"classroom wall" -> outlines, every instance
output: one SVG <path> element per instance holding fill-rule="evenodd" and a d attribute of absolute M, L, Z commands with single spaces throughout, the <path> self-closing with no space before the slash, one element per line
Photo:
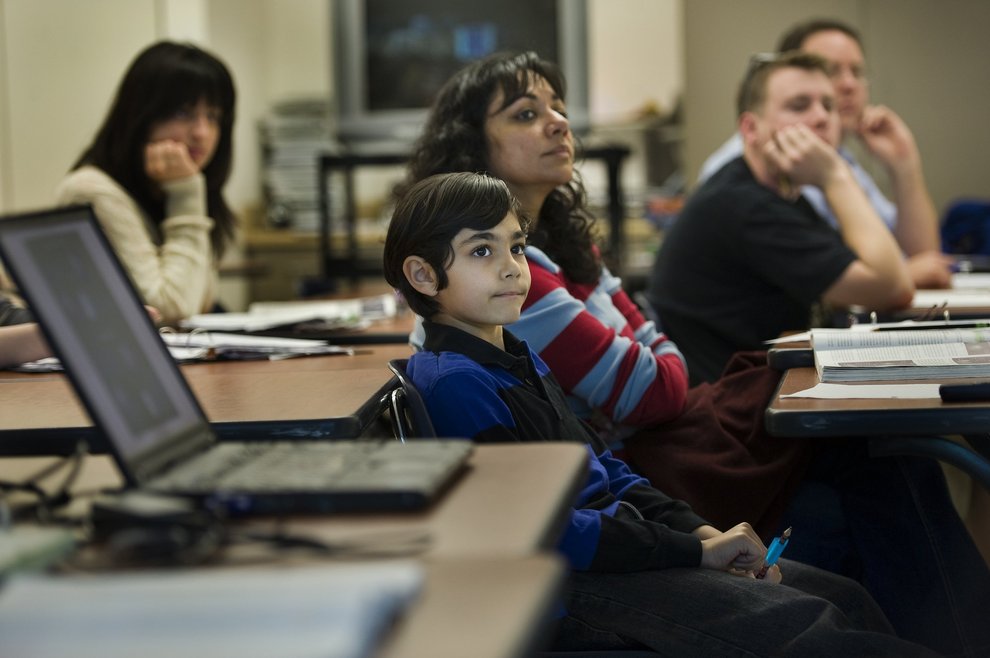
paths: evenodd
<path fill-rule="evenodd" d="M 931 0 L 690 0 L 684 3 L 685 83 L 685 163 L 689 180 L 694 181 L 701 163 L 735 129 L 734 95 L 750 54 L 773 49 L 780 34 L 796 22 L 820 15 L 848 21 L 862 31 L 867 53 L 872 100 L 893 107 L 913 129 L 924 159 L 926 175 L 935 204 L 940 211 L 955 198 L 967 196 L 990 197 L 987 175 L 990 141 L 986 127 L 990 109 L 990 45 L 985 29 L 990 23 L 990 4 L 979 0 L 952 0 L 944 3 Z"/>
<path fill-rule="evenodd" d="M 625 121 L 650 101 L 669 110 L 683 88 L 685 108 L 684 156 L 689 180 L 693 180 L 700 163 L 734 128 L 732 96 L 750 53 L 773 48 L 780 33 L 794 22 L 818 14 L 846 19 L 862 29 L 868 50 L 873 97 L 898 109 L 914 128 L 923 153 L 931 189 L 939 208 L 961 195 L 988 196 L 985 172 L 990 145 L 985 126 L 990 107 L 990 44 L 982 29 L 990 23 L 990 4 L 976 0 L 672 0 L 589 0 L 591 98 L 593 119 L 608 123 Z M 218 53 L 233 69 L 239 92 L 235 166 L 228 193 L 235 208 L 244 212 L 260 200 L 256 120 L 275 102 L 297 96 L 332 94 L 329 0 L 0 0 L 0 211 L 20 210 L 49 204 L 55 186 L 91 136 L 127 63 L 142 48 L 158 38 L 190 39 Z"/>
<path fill-rule="evenodd" d="M 94 133 L 124 69 L 138 51 L 158 38 L 188 39 L 215 52 L 230 66 L 238 88 L 238 118 L 236 126 L 234 171 L 228 189 L 229 201 L 240 211 L 250 210 L 260 199 L 257 121 L 273 103 L 290 98 L 332 94 L 329 0 L 0 0 L 0 211 L 24 210 L 49 204 L 55 186 Z M 679 35 L 681 0 L 589 0 L 593 118 L 600 121 L 625 120 L 649 102 L 670 108 L 683 85 Z"/>

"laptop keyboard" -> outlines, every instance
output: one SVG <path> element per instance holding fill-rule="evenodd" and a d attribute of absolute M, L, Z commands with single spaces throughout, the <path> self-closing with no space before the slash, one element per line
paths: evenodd
<path fill-rule="evenodd" d="M 254 491 L 307 490 L 362 490 L 399 489 L 420 484 L 427 478 L 448 472 L 463 461 L 463 455 L 470 450 L 470 442 L 439 442 L 427 441 L 405 444 L 394 441 L 343 441 L 339 442 L 296 442 L 220 443 L 207 452 L 183 463 L 154 482 L 154 487 L 180 491 L 250 490 Z"/>

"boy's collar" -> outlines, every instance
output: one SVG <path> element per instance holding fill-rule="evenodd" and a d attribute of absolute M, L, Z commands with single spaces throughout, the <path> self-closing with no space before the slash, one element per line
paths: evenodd
<path fill-rule="evenodd" d="M 513 372 L 523 364 L 524 372 L 528 370 L 529 358 L 529 349 L 525 342 L 518 339 L 503 327 L 503 339 L 505 351 L 460 329 L 451 326 L 424 320 L 423 327 L 425 334 L 423 349 L 428 351 L 439 352 L 447 351 L 460 353 L 483 365 L 496 365 Z"/>

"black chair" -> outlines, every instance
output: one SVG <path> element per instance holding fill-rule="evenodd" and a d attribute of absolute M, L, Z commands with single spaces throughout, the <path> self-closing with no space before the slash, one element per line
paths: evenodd
<path fill-rule="evenodd" d="M 940 234 L 943 252 L 951 254 L 990 255 L 990 199 L 960 199 L 953 202 L 948 208 L 940 225 Z"/>
<path fill-rule="evenodd" d="M 408 439 L 417 438 L 436 438 L 437 435 L 422 397 L 406 373 L 406 366 L 409 359 L 393 359 L 387 364 L 400 384 L 389 393 L 389 412 L 393 431 L 397 439 L 403 442 Z"/>

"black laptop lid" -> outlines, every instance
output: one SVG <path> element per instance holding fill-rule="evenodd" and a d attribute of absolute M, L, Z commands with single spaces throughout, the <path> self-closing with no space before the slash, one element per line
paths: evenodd
<path fill-rule="evenodd" d="M 0 254 L 96 425 L 106 436 L 121 469 L 130 483 L 139 484 L 170 462 L 206 447 L 214 438 L 202 410 L 151 321 L 139 297 L 88 206 L 73 206 L 0 219 Z"/>

